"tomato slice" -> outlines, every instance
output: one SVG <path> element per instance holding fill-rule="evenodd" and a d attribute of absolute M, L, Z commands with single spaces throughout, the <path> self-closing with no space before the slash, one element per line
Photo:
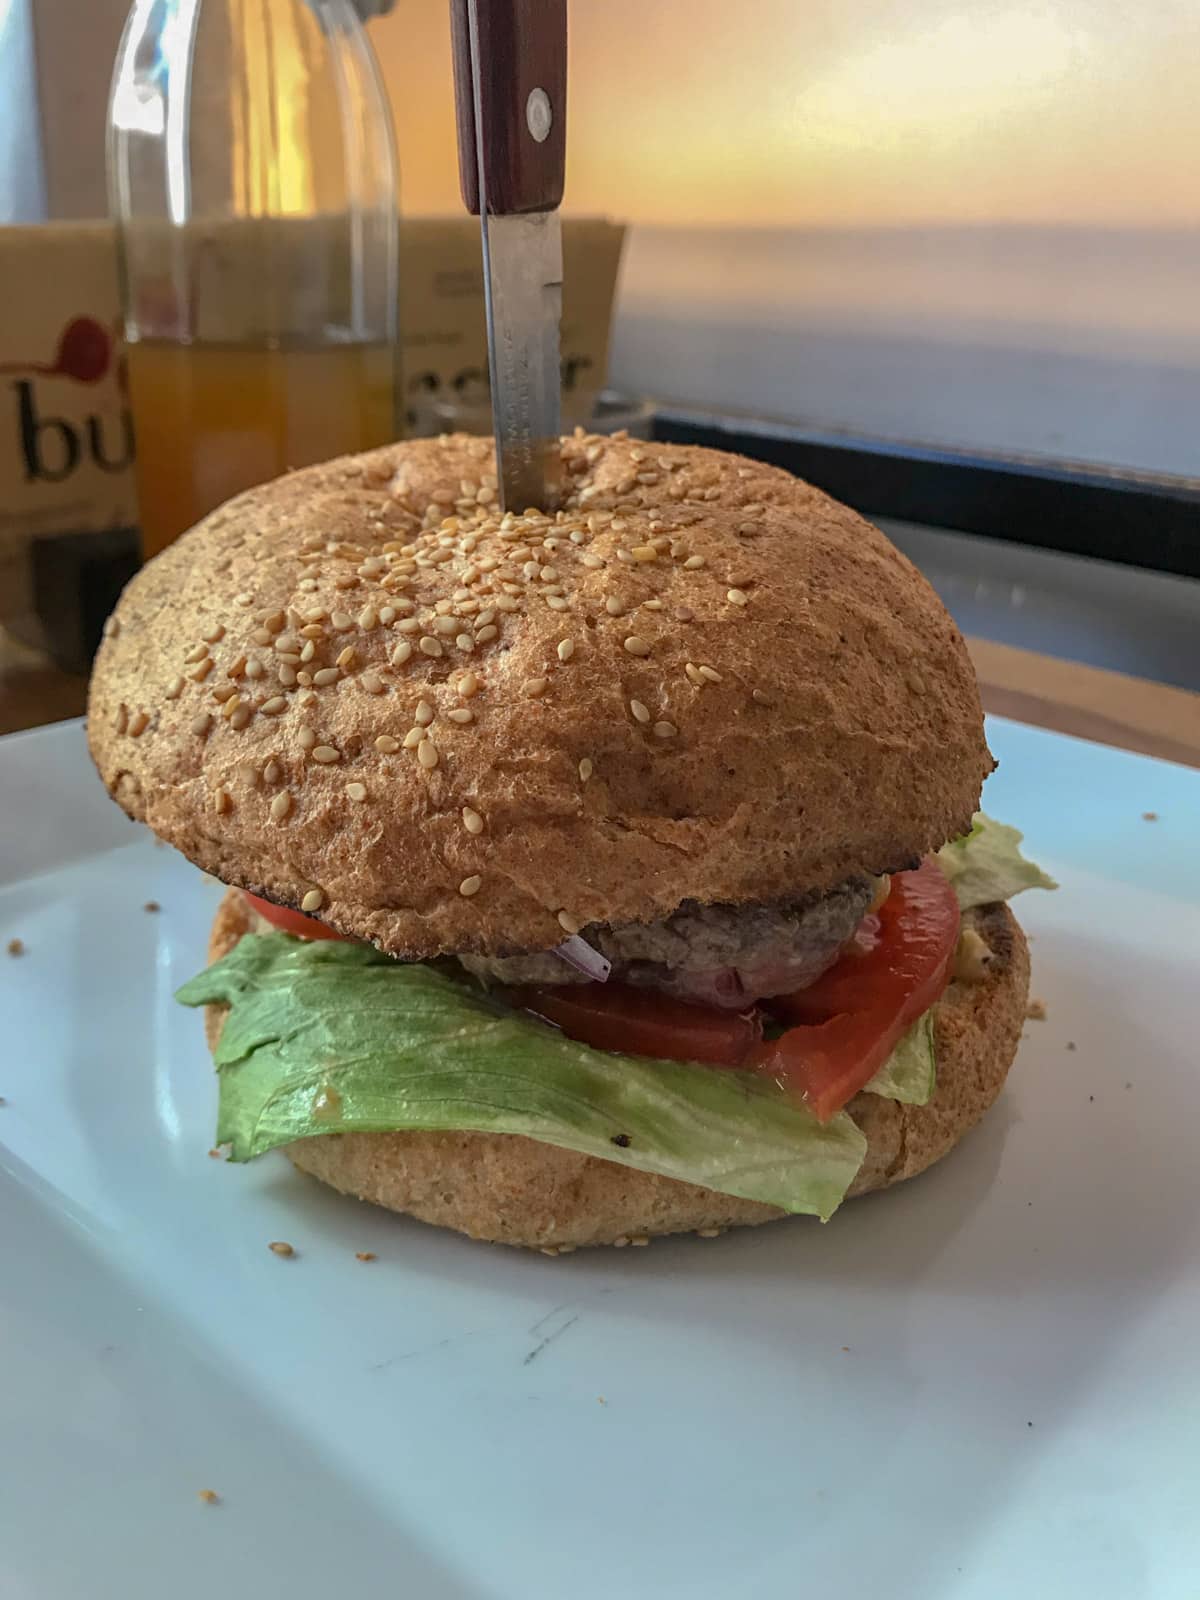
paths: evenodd
<path fill-rule="evenodd" d="M 733 1067 L 747 1064 L 762 1035 L 759 1017 L 691 1004 L 641 988 L 612 982 L 514 989 L 507 993 L 512 1004 L 521 1007 L 558 1026 L 570 1039 L 601 1049 L 664 1059 L 694 1061 Z"/>
<path fill-rule="evenodd" d="M 248 891 L 242 891 L 252 909 L 281 931 L 303 939 L 312 940 L 341 940 L 342 936 L 321 922 L 302 913 L 288 908 L 279 906 Z"/>
<path fill-rule="evenodd" d="M 885 1062 L 901 1035 L 940 997 L 948 981 L 961 918 L 954 890 L 932 857 L 915 870 L 893 876 L 890 896 L 872 916 L 878 927 L 864 927 L 838 962 L 811 986 L 769 1003 L 773 1013 L 794 1026 L 756 1052 L 754 1067 L 777 1078 L 824 1122 L 845 1106 Z"/>

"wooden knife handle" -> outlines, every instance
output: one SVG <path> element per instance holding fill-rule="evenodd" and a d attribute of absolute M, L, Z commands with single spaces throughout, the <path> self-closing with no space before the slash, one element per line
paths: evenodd
<path fill-rule="evenodd" d="M 566 0 L 474 0 L 477 19 L 483 164 L 489 213 L 499 215 L 547 211 L 558 207 L 563 193 L 566 116 Z M 471 43 L 469 25 L 469 0 L 450 0 L 460 181 L 464 204 L 474 214 L 480 210 Z"/>

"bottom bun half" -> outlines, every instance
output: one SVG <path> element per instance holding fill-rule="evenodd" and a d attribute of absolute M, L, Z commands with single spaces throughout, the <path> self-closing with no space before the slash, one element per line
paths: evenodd
<path fill-rule="evenodd" d="M 346 1194 L 482 1240 L 543 1249 L 616 1243 L 656 1235 L 761 1223 L 785 1216 L 779 1209 L 514 1135 L 462 1132 L 323 1134 L 292 1143 L 285 1152 L 297 1167 Z M 953 980 L 934 1009 L 938 1087 L 926 1106 L 910 1106 L 862 1092 L 846 1108 L 869 1142 L 864 1161 L 848 1193 L 852 1197 L 916 1176 L 948 1153 L 999 1095 L 1016 1052 L 1027 1007 L 1029 965 L 1026 939 L 1007 905 L 997 904 L 964 913 L 964 926 L 975 928 L 991 950 L 991 960 L 977 981 Z M 210 963 L 224 956 L 253 925 L 241 893 L 231 889 L 218 908 L 209 943 Z M 215 1047 L 224 1021 L 224 1007 L 208 1006 L 206 1026 L 210 1047 Z"/>

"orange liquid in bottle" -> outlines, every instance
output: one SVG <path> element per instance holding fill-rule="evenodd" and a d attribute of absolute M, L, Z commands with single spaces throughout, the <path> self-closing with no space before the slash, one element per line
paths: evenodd
<path fill-rule="evenodd" d="M 143 554 L 148 560 L 228 497 L 294 468 L 386 443 L 396 438 L 396 349 L 391 343 L 261 347 L 136 341 L 127 346 L 128 369 L 137 448 L 137 474 Z"/>

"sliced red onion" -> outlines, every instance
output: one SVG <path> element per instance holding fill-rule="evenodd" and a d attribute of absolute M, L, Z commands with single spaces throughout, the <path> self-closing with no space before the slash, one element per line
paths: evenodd
<path fill-rule="evenodd" d="M 611 972 L 611 963 L 578 935 L 572 935 L 555 948 L 555 954 L 589 979 L 602 983 L 607 981 Z"/>

